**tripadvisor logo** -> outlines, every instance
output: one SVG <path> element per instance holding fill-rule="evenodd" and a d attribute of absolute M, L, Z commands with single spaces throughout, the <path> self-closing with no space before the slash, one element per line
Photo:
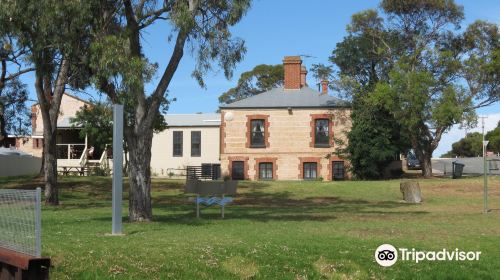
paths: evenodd
<path fill-rule="evenodd" d="M 398 258 L 398 253 L 395 247 L 389 244 L 383 244 L 378 247 L 375 252 L 375 259 L 379 265 L 386 267 L 391 266 L 395 264 Z"/>
<path fill-rule="evenodd" d="M 413 248 L 412 249 L 402 248 L 397 249 L 393 246 L 389 244 L 382 244 L 375 251 L 375 259 L 378 264 L 384 267 L 388 267 L 393 265 L 397 262 L 398 258 L 402 261 L 411 261 L 417 263 L 421 261 L 477 261 L 480 259 L 481 251 L 462 251 L 457 248 L 454 250 L 443 249 L 439 251 L 418 251 Z"/>

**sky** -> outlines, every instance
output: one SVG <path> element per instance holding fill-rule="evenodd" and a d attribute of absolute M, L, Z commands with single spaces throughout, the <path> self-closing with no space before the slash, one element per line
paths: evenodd
<path fill-rule="evenodd" d="M 235 67 L 233 78 L 227 81 L 222 71 L 211 72 L 205 77 L 206 89 L 202 89 L 191 76 L 195 62 L 187 50 L 169 88 L 169 98 L 176 98 L 169 108 L 169 113 L 176 114 L 182 113 L 215 112 L 218 107 L 218 96 L 235 85 L 241 73 L 250 70 L 255 66 L 261 64 L 281 64 L 284 56 L 291 55 L 304 55 L 303 64 L 309 69 L 313 63 L 327 63 L 330 55 L 336 44 L 341 41 L 346 34 L 345 28 L 350 21 L 351 15 L 362 10 L 377 8 L 379 1 L 370 1 L 366 0 L 354 1 L 310 0 L 306 1 L 296 0 L 254 0 L 251 9 L 243 19 L 232 29 L 233 35 L 245 39 L 247 50 L 244 60 Z M 167 64 L 171 53 L 171 44 L 168 40 L 169 28 L 167 24 L 157 24 L 147 29 L 143 36 L 143 45 L 145 54 L 153 62 L 159 63 L 159 72 L 156 82 Z M 455 1 L 464 7 L 466 19 L 463 23 L 463 27 L 477 19 L 481 19 L 500 24 L 500 1 L 490 0 Z M 464 136 L 466 131 L 453 127 L 442 139 L 433 156 L 439 156 L 452 148 L 451 144 Z M 486 120 L 486 128 L 494 128 L 500 117 L 500 103 L 480 109 L 476 112 L 480 115 L 490 115 Z M 31 74 L 22 78 L 30 87 L 34 99 L 36 99 L 33 87 L 33 78 Z M 313 78 L 309 75 L 308 80 L 309 84 L 315 84 Z M 147 88 L 152 91 L 152 85 Z"/>

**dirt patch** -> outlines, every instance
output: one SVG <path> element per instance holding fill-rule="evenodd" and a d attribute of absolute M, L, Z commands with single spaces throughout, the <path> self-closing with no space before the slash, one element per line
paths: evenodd
<path fill-rule="evenodd" d="M 423 189 L 424 193 L 430 193 L 438 195 L 468 196 L 473 195 L 482 194 L 484 186 L 482 178 L 476 178 L 474 179 L 459 179 L 451 181 L 447 180 L 448 181 L 442 183 L 438 182 L 427 182 L 424 180 L 420 182 Z M 495 178 L 490 178 L 488 181 L 489 195 L 494 196 L 500 196 L 500 181 Z"/>
<path fill-rule="evenodd" d="M 361 267 L 355 263 L 347 260 L 337 261 L 326 260 L 322 255 L 313 265 L 314 269 L 324 277 L 328 279 L 367 279 L 368 277 L 367 273 L 361 269 Z"/>
<path fill-rule="evenodd" d="M 235 256 L 230 258 L 222 263 L 222 267 L 227 271 L 237 276 L 241 279 L 249 279 L 255 276 L 259 271 L 258 267 L 256 263 L 243 257 L 239 256 Z"/>

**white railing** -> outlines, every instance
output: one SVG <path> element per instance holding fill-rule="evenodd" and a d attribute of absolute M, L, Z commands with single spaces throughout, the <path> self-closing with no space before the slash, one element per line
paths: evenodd
<path fill-rule="evenodd" d="M 84 144 L 57 144 L 56 146 L 57 155 L 57 159 L 81 159 L 82 156 L 85 155 L 86 145 Z"/>
<path fill-rule="evenodd" d="M 108 168 L 109 166 L 107 153 L 108 151 L 108 145 L 106 144 L 103 152 L 100 158 L 99 162 L 99 166 L 104 169 Z"/>
<path fill-rule="evenodd" d="M 86 146 L 85 149 L 84 149 L 79 161 L 79 165 L 82 167 L 84 167 L 87 163 L 88 158 L 87 156 L 87 152 L 88 148 Z"/>

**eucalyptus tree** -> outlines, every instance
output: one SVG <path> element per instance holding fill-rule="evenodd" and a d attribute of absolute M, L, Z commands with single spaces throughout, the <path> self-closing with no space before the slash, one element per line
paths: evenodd
<path fill-rule="evenodd" d="M 352 110 L 351 114 L 352 126 L 347 135 L 349 145 L 343 145 L 343 149 L 339 149 L 341 155 L 349 159 L 353 175 L 359 179 L 378 179 L 383 178 L 385 169 L 390 162 L 397 158 L 399 153 L 404 153 L 409 147 L 404 132 L 392 114 L 384 107 L 376 104 L 372 104 L 369 100 L 374 88 L 377 83 L 388 79 L 388 74 L 392 67 L 392 56 L 385 47 L 384 43 L 390 42 L 393 47 L 396 41 L 394 36 L 382 29 L 382 24 L 375 11 L 369 10 L 352 15 L 352 22 L 347 26 L 347 36 L 337 44 L 329 59 L 337 68 L 331 86 L 345 98 L 352 100 Z"/>
<path fill-rule="evenodd" d="M 318 87 L 318 91 L 321 91 L 320 86 L 320 84 L 324 81 L 331 81 L 333 78 L 333 67 L 332 65 L 328 65 L 321 63 L 317 63 L 319 64 L 312 64 L 311 69 L 312 75 L 315 79 L 316 80 L 316 84 Z"/>
<path fill-rule="evenodd" d="M 371 10 L 355 15 L 349 28 L 356 34 L 368 34 L 379 41 L 377 52 L 383 52 L 388 62 L 387 78 L 376 82 L 370 95 L 370 102 L 384 108 L 391 114 L 407 135 L 411 145 L 421 163 L 423 176 L 428 177 L 432 175 L 431 157 L 433 152 L 437 147 L 443 134 L 455 124 L 462 123 L 475 123 L 475 109 L 500 101 L 499 85 L 499 34 L 497 25 L 482 21 L 477 21 L 469 26 L 462 33 L 460 25 L 464 18 L 463 7 L 450 0 L 433 0 L 411 1 L 383 0 L 380 5 L 383 16 L 379 16 L 377 11 Z"/>
<path fill-rule="evenodd" d="M 44 128 L 43 135 L 44 139 L 43 156 L 44 160 L 45 200 L 47 204 L 57 205 L 59 202 L 57 184 L 57 169 L 56 146 L 57 121 L 62 97 L 68 84 L 74 87 L 85 87 L 88 81 L 89 73 L 85 63 L 88 58 L 86 55 L 89 45 L 94 15 L 99 10 L 97 5 L 98 1 L 68 1 L 48 0 L 42 1 L 30 0 L 16 1 L 0 1 L 0 25 L 14 37 L 15 47 L 25 50 L 23 60 L 26 65 L 34 69 L 35 77 L 35 88 Z"/>
<path fill-rule="evenodd" d="M 279 86 L 283 85 L 284 79 L 284 69 L 282 64 L 272 65 L 261 64 L 254 67 L 252 70 L 244 72 L 241 74 L 236 86 L 228 90 L 219 96 L 219 103 L 228 104 L 251 96 L 259 94 Z"/>
<path fill-rule="evenodd" d="M 134 221 L 150 221 L 152 217 L 151 192 L 151 174 L 150 167 L 152 138 L 155 127 L 161 127 L 163 117 L 160 113 L 168 108 L 167 90 L 186 51 L 190 52 L 196 62 L 191 76 L 202 86 L 205 86 L 203 78 L 206 73 L 211 70 L 213 61 L 222 68 L 226 77 L 230 77 L 235 64 L 241 60 L 245 51 L 244 41 L 231 35 L 230 28 L 240 21 L 250 6 L 250 0 L 186 0 L 180 1 L 167 0 L 163 1 L 149 0 L 134 1 L 124 0 L 122 1 L 106 1 L 107 8 L 100 18 L 101 32 L 92 46 L 91 66 L 95 74 L 93 78 L 96 87 L 103 92 L 115 103 L 125 104 L 125 122 L 124 135 L 129 151 L 129 167 L 128 172 L 130 185 L 129 196 L 129 220 Z M 168 60 L 161 62 L 165 65 L 162 70 L 157 63 L 151 62 L 143 51 L 143 34 L 157 24 L 161 24 L 158 35 L 169 39 L 168 43 L 158 48 L 170 52 Z M 160 70 L 158 82 L 153 83 L 156 72 Z M 145 85 L 151 85 L 154 90 L 148 91 Z"/>
<path fill-rule="evenodd" d="M 5 145 L 8 133 L 19 135 L 27 135 L 29 130 L 30 120 L 30 114 L 26 104 L 29 95 L 25 85 L 20 81 L 19 77 L 24 74 L 34 70 L 33 68 L 25 67 L 20 59 L 25 53 L 23 49 L 15 48 L 12 36 L 9 31 L 0 26 L 0 117 L 0 147 Z"/>

